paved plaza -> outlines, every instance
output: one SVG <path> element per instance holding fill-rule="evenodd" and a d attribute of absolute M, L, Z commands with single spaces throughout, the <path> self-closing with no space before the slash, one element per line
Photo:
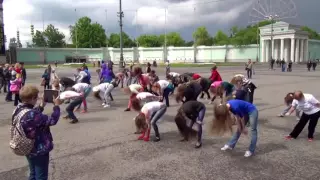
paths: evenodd
<path fill-rule="evenodd" d="M 79 124 L 70 124 L 65 120 L 61 118 L 56 126 L 50 128 L 54 139 L 55 147 L 51 154 L 49 171 L 51 180 L 177 180 L 290 180 L 320 180 L 320 124 L 317 128 L 314 142 L 307 142 L 307 127 L 297 140 L 286 141 L 283 137 L 289 133 L 297 122 L 294 116 L 282 118 L 276 117 L 284 108 L 283 98 L 287 92 L 297 90 L 312 94 L 320 100 L 319 82 L 320 78 L 320 71 L 312 72 L 307 72 L 305 66 L 293 66 L 293 72 L 280 72 L 280 67 L 271 72 L 266 65 L 260 65 L 255 68 L 256 73 L 252 77 L 258 88 L 255 94 L 254 102 L 259 110 L 259 118 L 258 141 L 256 155 L 250 158 L 243 157 L 244 153 L 249 145 L 249 137 L 243 135 L 235 149 L 231 152 L 221 152 L 220 148 L 226 143 L 230 136 L 216 137 L 210 135 L 208 129 L 213 114 L 212 107 L 207 100 L 202 100 L 207 106 L 204 128 L 203 146 L 200 150 L 194 148 L 195 140 L 184 143 L 179 141 L 181 137 L 174 122 L 174 116 L 179 105 L 171 98 L 171 105 L 159 124 L 161 141 L 157 143 L 138 141 L 136 135 L 132 134 L 135 130 L 133 119 L 135 112 L 124 112 L 129 97 L 117 88 L 113 93 L 115 100 L 111 108 L 103 109 L 101 103 L 89 97 L 89 114 L 77 114 L 80 120 Z M 0 94 L 0 101 L 1 105 L 0 112 L 0 180 L 20 180 L 27 179 L 28 173 L 27 159 L 14 155 L 9 148 L 9 130 L 13 105 L 4 101 L 4 95 Z M 244 67 L 218 67 L 223 80 L 230 80 L 233 75 L 239 73 L 244 73 Z M 28 83 L 39 85 L 43 69 L 29 69 L 28 74 Z M 175 72 L 198 72 L 205 77 L 210 75 L 209 68 L 170 68 Z M 59 76 L 71 76 L 76 70 L 68 68 L 57 68 Z M 164 68 L 155 70 L 164 77 Z M 45 112 L 50 113 L 52 106 L 47 105 Z M 65 105 L 61 105 L 62 115 L 65 115 Z M 94 76 L 92 82 L 97 84 Z M 95 75 L 94 70 L 90 72 Z"/>

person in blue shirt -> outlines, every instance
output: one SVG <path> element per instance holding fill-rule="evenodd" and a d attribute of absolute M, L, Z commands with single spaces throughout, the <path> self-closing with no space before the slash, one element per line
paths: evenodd
<path fill-rule="evenodd" d="M 234 115 L 238 126 L 237 130 L 227 144 L 220 149 L 223 151 L 230 149 L 230 150 L 234 148 L 237 142 L 240 137 L 241 133 L 247 134 L 248 133 L 245 127 L 246 121 L 250 121 L 251 133 L 251 142 L 249 148 L 245 153 L 244 157 L 248 157 L 252 156 L 255 151 L 256 146 L 257 142 L 257 133 L 258 115 L 258 111 L 256 107 L 252 104 L 248 102 L 241 100 L 234 99 L 226 102 L 226 103 L 222 102 L 221 104 L 216 104 L 214 107 L 214 115 L 215 119 L 213 120 L 212 127 L 212 131 L 219 134 L 224 133 L 228 130 L 232 132 L 232 128 L 233 122 L 232 114 Z"/>

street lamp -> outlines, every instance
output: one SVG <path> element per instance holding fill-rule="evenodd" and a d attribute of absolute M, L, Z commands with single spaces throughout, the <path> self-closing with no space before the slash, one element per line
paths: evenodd
<path fill-rule="evenodd" d="M 120 35 L 120 53 L 119 68 L 120 71 L 124 69 L 124 65 L 123 50 L 123 39 L 122 35 L 123 31 L 123 24 L 122 19 L 124 16 L 122 9 L 122 0 L 119 0 L 119 10 L 118 14 L 119 18 L 120 32 L 119 37 Z"/>
<path fill-rule="evenodd" d="M 265 20 L 267 20 L 271 21 L 271 36 L 270 34 L 271 40 L 271 59 L 273 59 L 274 47 L 273 37 L 273 33 L 274 29 L 273 28 L 273 23 L 280 17 L 276 14 L 271 14 L 267 16 L 265 16 Z"/>

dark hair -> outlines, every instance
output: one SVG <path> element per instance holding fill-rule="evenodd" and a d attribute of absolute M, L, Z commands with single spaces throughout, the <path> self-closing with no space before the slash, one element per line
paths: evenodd
<path fill-rule="evenodd" d="M 140 111 L 142 107 L 141 108 L 140 101 L 140 100 L 136 98 L 133 98 L 131 101 L 132 108 L 137 111 Z"/>
<path fill-rule="evenodd" d="M 187 87 L 187 85 L 185 84 L 180 84 L 177 88 L 176 93 L 176 97 L 175 95 L 176 102 L 178 102 L 182 101 L 182 100 L 184 97 L 184 92 Z"/>
<path fill-rule="evenodd" d="M 100 96 L 100 91 L 97 91 L 93 92 L 93 95 L 96 99 L 101 100 L 102 100 Z"/>
<path fill-rule="evenodd" d="M 187 121 L 185 117 L 186 116 L 182 109 L 183 108 L 179 108 L 177 113 L 175 117 L 175 122 L 179 131 L 184 138 L 184 140 L 188 140 L 189 135 L 193 136 L 192 137 L 196 136 L 196 131 L 191 128 L 187 125 Z"/>
<path fill-rule="evenodd" d="M 287 105 L 291 104 L 294 99 L 294 93 L 289 93 L 285 96 L 284 100 Z"/>
<path fill-rule="evenodd" d="M 135 76 L 140 75 L 142 74 L 142 70 L 141 67 L 134 67 L 133 72 Z"/>

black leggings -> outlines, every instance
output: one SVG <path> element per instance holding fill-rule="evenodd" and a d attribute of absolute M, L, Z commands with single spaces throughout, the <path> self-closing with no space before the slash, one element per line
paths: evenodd
<path fill-rule="evenodd" d="M 315 131 L 316 125 L 317 127 L 318 120 L 320 116 L 320 111 L 317 112 L 313 114 L 309 115 L 303 113 L 299 121 L 290 134 L 291 137 L 293 138 L 297 138 L 308 122 L 309 120 L 308 131 L 308 138 L 313 138 L 313 136 Z"/>

